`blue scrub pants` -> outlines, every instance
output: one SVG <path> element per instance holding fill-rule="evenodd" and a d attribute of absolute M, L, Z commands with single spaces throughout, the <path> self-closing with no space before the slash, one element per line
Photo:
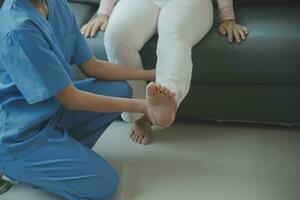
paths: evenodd
<path fill-rule="evenodd" d="M 101 135 L 114 119 L 118 118 L 121 113 L 104 113 L 82 112 L 69 110 L 62 107 L 54 116 L 53 125 L 55 129 L 61 129 L 60 134 L 54 133 L 47 141 L 34 151 L 21 158 L 15 160 L 2 162 L 1 170 L 8 176 L 21 182 L 42 188 L 70 200 L 106 200 L 110 199 L 118 184 L 118 176 L 116 171 L 98 154 L 91 150 L 91 149 Z M 76 83 L 76 88 L 98 94 L 119 97 L 131 97 L 131 89 L 126 82 L 116 81 L 103 81 L 92 79 L 87 79 Z"/>

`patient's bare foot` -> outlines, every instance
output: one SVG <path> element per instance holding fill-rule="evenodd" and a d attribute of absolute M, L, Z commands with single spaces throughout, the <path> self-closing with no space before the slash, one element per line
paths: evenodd
<path fill-rule="evenodd" d="M 157 83 L 152 82 L 147 85 L 146 92 L 146 98 L 148 102 L 149 106 L 148 115 L 150 119 L 153 124 L 158 126 L 161 128 L 166 128 L 170 126 L 174 121 L 176 114 L 176 106 L 175 93 L 171 91 Z"/>
<path fill-rule="evenodd" d="M 131 137 L 132 140 L 137 143 L 140 144 L 146 145 L 150 143 L 150 139 L 151 133 L 152 132 L 151 125 L 152 125 L 150 120 L 147 115 L 144 115 L 144 116 L 136 121 L 135 122 L 132 130 Z"/>

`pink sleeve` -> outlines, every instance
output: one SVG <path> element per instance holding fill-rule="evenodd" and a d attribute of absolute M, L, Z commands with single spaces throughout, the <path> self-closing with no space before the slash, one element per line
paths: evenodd
<path fill-rule="evenodd" d="M 98 14 L 112 15 L 111 14 L 115 5 L 117 1 L 118 0 L 101 0 L 100 5 L 98 12 Z"/>
<path fill-rule="evenodd" d="M 233 0 L 217 0 L 218 2 L 220 17 L 222 20 L 226 20 L 235 19 L 235 16 L 233 6 Z"/>

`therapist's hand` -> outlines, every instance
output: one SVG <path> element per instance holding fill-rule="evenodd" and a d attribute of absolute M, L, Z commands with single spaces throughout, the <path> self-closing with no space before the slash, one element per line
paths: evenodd
<path fill-rule="evenodd" d="M 107 15 L 99 14 L 98 16 L 90 21 L 81 28 L 81 33 L 86 37 L 94 37 L 99 30 L 104 32 L 105 31 L 109 20 L 109 16 Z"/>
<path fill-rule="evenodd" d="M 227 38 L 230 43 L 233 42 L 242 43 L 242 41 L 246 40 L 247 37 L 249 33 L 246 27 L 237 24 L 235 20 L 225 20 L 220 24 L 219 29 L 219 33 L 224 36 L 227 36 Z"/>

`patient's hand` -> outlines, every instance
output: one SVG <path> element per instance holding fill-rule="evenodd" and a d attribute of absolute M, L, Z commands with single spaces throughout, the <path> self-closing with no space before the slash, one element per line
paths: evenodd
<path fill-rule="evenodd" d="M 232 42 L 236 41 L 237 43 L 241 43 L 244 39 L 245 41 L 249 33 L 247 29 L 247 28 L 236 23 L 235 20 L 225 20 L 220 24 L 219 29 L 219 33 L 224 36 L 227 36 L 229 42 Z"/>
<path fill-rule="evenodd" d="M 109 16 L 101 14 L 99 14 L 96 18 L 91 20 L 81 28 L 81 33 L 86 37 L 94 37 L 99 30 L 104 32 L 107 26 L 109 20 Z"/>

